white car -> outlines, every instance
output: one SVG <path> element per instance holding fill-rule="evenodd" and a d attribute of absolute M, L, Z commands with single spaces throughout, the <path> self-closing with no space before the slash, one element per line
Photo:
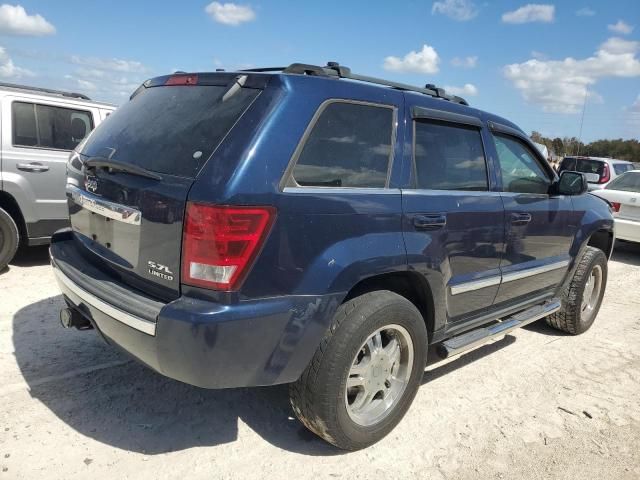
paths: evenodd
<path fill-rule="evenodd" d="M 624 173 L 635 168 L 633 163 L 628 161 L 601 157 L 567 156 L 563 158 L 558 170 L 558 174 L 565 170 L 583 172 L 587 178 L 589 191 L 604 189 L 613 180 Z"/>
<path fill-rule="evenodd" d="M 616 238 L 634 242 L 640 242 L 640 170 L 631 170 L 619 176 L 608 184 L 604 189 L 591 192 L 593 194 L 603 198 L 611 203 L 614 213 Z"/>

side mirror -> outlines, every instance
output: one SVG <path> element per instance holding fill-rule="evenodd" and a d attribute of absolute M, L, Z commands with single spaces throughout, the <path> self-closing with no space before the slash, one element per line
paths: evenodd
<path fill-rule="evenodd" d="M 580 195 L 586 193 L 588 190 L 588 183 L 584 174 L 579 172 L 571 171 L 563 171 L 560 175 L 559 179 L 556 183 L 552 184 L 552 193 L 563 195 Z"/>

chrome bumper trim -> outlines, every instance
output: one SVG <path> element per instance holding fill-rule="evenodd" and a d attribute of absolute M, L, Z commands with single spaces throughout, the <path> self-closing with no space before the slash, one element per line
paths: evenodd
<path fill-rule="evenodd" d="M 151 336 L 155 336 L 156 328 L 156 323 L 127 313 L 107 303 L 90 293 L 80 287 L 62 272 L 54 265 L 53 270 L 58 281 L 81 299 L 85 303 L 118 321 L 132 328 L 140 331 Z"/>

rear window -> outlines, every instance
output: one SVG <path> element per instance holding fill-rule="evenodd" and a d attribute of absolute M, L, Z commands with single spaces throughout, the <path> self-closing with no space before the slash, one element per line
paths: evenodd
<path fill-rule="evenodd" d="M 257 89 L 242 88 L 223 100 L 223 95 L 229 89 L 224 86 L 166 86 L 147 88 L 114 112 L 92 134 L 82 148 L 81 154 L 90 157 L 102 157 L 137 165 L 151 171 L 184 177 L 194 177 L 205 163 L 230 129 L 259 93 Z"/>
<path fill-rule="evenodd" d="M 618 177 L 609 183 L 605 188 L 609 190 L 613 190 L 635 192 L 640 192 L 640 172 L 630 172 L 622 175 Z"/>
<path fill-rule="evenodd" d="M 604 169 L 604 162 L 596 160 L 581 159 L 577 159 L 576 164 L 575 171 L 583 173 L 591 173 L 601 175 Z"/>
<path fill-rule="evenodd" d="M 622 163 L 614 163 L 613 166 L 614 170 L 617 175 L 620 175 L 628 171 L 633 169 L 633 165 L 632 164 Z"/>

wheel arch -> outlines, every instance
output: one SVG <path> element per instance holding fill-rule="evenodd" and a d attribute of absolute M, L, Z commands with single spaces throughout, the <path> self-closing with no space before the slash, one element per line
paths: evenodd
<path fill-rule="evenodd" d="M 364 294 L 379 290 L 388 290 L 397 294 L 409 300 L 420 312 L 424 320 L 429 340 L 433 337 L 433 333 L 436 328 L 435 322 L 436 314 L 436 306 L 434 301 L 433 290 L 425 278 L 417 272 L 407 271 L 400 271 L 374 275 L 366 278 L 360 281 L 350 289 L 343 301 L 343 303 Z"/>
<path fill-rule="evenodd" d="M 27 231 L 24 217 L 16 199 L 10 194 L 5 191 L 0 191 L 0 208 L 4 209 L 13 219 L 17 226 L 20 234 L 20 243 L 26 241 L 27 237 Z"/>

